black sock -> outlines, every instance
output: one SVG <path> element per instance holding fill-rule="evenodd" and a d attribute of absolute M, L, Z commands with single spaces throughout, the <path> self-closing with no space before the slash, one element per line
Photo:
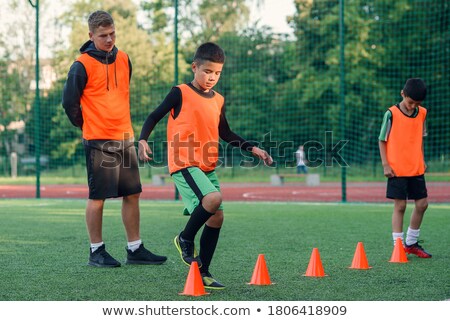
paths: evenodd
<path fill-rule="evenodd" d="M 203 208 L 202 204 L 199 204 L 194 210 L 191 214 L 189 219 L 181 235 L 182 238 L 189 241 L 194 241 L 196 235 L 199 230 L 214 213 L 210 213 Z"/>
<path fill-rule="evenodd" d="M 200 269 L 200 273 L 205 273 L 209 272 L 209 266 L 215 251 L 218 241 L 221 227 L 215 228 L 205 225 L 200 240 L 200 251 L 199 255 L 202 262 L 202 266 Z"/>

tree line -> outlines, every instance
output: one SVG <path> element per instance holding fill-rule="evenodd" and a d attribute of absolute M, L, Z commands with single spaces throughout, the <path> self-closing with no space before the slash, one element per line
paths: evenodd
<path fill-rule="evenodd" d="M 295 10 L 288 19 L 293 34 L 276 34 L 269 27 L 256 24 L 248 26 L 250 1 L 240 0 L 179 0 L 178 83 L 192 81 L 190 65 L 195 49 L 202 42 L 213 41 L 224 47 L 227 58 L 221 79 L 216 89 L 225 96 L 227 115 L 232 129 L 248 139 L 260 142 L 266 140 L 269 134 L 275 157 L 291 157 L 298 145 L 313 142 L 331 146 L 342 140 L 348 141 L 343 152 L 345 160 L 351 167 L 375 162 L 379 160 L 377 141 L 382 118 L 387 108 L 400 101 L 400 90 L 408 77 L 422 77 L 429 87 L 429 94 L 423 105 L 430 111 L 427 121 L 429 136 L 426 141 L 427 158 L 448 157 L 450 150 L 449 118 L 444 112 L 449 96 L 450 80 L 446 74 L 449 69 L 450 41 L 450 7 L 446 0 L 361 0 L 345 1 L 344 11 L 345 117 L 341 117 L 339 1 L 325 0 L 294 0 Z M 162 100 L 174 84 L 174 0 L 141 1 L 138 6 L 131 0 L 94 1 L 75 1 L 68 11 L 58 20 L 58 24 L 71 30 L 67 47 L 55 51 L 52 63 L 59 79 L 41 100 L 41 138 L 45 143 L 43 153 L 49 155 L 54 165 L 72 164 L 83 159 L 80 131 L 69 124 L 61 105 L 61 92 L 67 72 L 72 62 L 79 54 L 78 49 L 87 39 L 87 17 L 90 12 L 99 9 L 110 11 L 115 19 L 117 35 L 116 45 L 129 54 L 133 65 L 131 88 L 132 121 L 137 136 L 146 117 Z M 32 96 L 18 68 L 13 67 L 12 53 L 5 53 L 0 61 L 0 69 L 10 71 L 2 72 L 1 97 L 1 122 L 3 126 L 14 119 L 25 119 L 28 138 L 32 146 L 34 127 Z M 165 126 L 159 125 L 149 139 L 156 142 L 165 141 Z M 2 130 L 3 149 L 11 135 Z M 156 156 L 163 158 L 165 153 L 161 149 Z M 331 131 L 334 142 L 326 138 Z M 322 153 L 316 148 L 315 153 Z"/>

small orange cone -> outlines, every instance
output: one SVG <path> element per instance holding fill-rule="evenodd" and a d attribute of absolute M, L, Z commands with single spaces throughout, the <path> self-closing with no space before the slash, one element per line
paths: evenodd
<path fill-rule="evenodd" d="M 191 263 L 189 272 L 185 285 L 184 290 L 181 294 L 180 292 L 179 295 L 194 296 L 199 296 L 206 295 L 210 294 L 206 292 L 203 283 L 201 275 L 198 267 L 198 263 L 195 261 Z"/>
<path fill-rule="evenodd" d="M 311 277 L 322 277 L 327 276 L 324 272 L 323 266 L 321 261 L 320 254 L 318 250 L 318 248 L 313 248 L 312 254 L 310 260 L 307 270 L 304 276 Z"/>
<path fill-rule="evenodd" d="M 391 258 L 389 262 L 394 263 L 407 263 L 408 261 L 402 242 L 402 240 L 401 238 L 397 238 L 395 244 L 391 257 Z"/>
<path fill-rule="evenodd" d="M 354 255 L 352 263 L 350 267 L 348 268 L 355 269 L 368 269 L 372 268 L 368 265 L 368 262 L 364 248 L 364 246 L 362 242 L 358 242 Z"/>
<path fill-rule="evenodd" d="M 251 280 L 248 284 L 253 285 L 272 285 L 269 274 L 265 260 L 264 254 L 259 254 L 258 257 L 257 261 L 255 265 L 253 274 Z"/>

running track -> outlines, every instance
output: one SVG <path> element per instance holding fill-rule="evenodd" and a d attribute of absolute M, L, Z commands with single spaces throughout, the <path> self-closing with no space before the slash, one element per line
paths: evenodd
<path fill-rule="evenodd" d="M 308 187 L 303 184 L 286 184 L 283 186 L 272 186 L 268 184 L 237 184 L 223 183 L 221 186 L 224 201 L 252 201 L 297 202 L 341 202 L 341 185 L 338 183 L 322 183 L 316 187 Z M 390 202 L 385 197 L 385 183 L 347 183 L 347 202 Z M 86 185 L 41 185 L 41 198 L 78 198 L 83 199 L 87 198 L 88 192 Z M 175 192 L 173 184 L 169 183 L 163 186 L 155 186 L 148 184 L 144 184 L 141 199 L 154 200 L 173 200 L 175 196 Z M 34 185 L 0 185 L 0 198 L 34 198 L 36 194 Z M 430 203 L 450 203 L 450 182 L 428 182 L 427 185 Z"/>

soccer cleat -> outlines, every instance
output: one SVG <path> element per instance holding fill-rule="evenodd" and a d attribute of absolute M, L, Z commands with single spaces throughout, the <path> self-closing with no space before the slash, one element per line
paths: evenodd
<path fill-rule="evenodd" d="M 98 249 L 93 252 L 90 251 L 90 253 L 88 265 L 97 267 L 108 268 L 120 267 L 122 265 L 116 260 L 107 252 L 105 248 L 105 243 L 98 248 Z"/>
<path fill-rule="evenodd" d="M 424 250 L 422 246 L 419 245 L 419 241 L 415 243 L 410 245 L 406 245 L 406 243 L 404 247 L 406 253 L 411 254 L 413 254 L 421 258 L 431 258 L 432 256 L 432 255 Z"/>
<path fill-rule="evenodd" d="M 217 290 L 221 290 L 225 289 L 225 286 L 219 282 L 208 272 L 206 273 L 201 273 L 203 284 L 206 290 L 207 289 Z"/>
<path fill-rule="evenodd" d="M 184 240 L 179 236 L 181 235 L 177 235 L 174 239 L 174 243 L 177 249 L 180 254 L 182 260 L 186 265 L 190 266 L 192 262 L 196 261 L 198 265 L 199 269 L 202 265 L 200 258 L 197 254 L 195 249 L 195 245 L 193 241 Z"/>
<path fill-rule="evenodd" d="M 154 254 L 150 251 L 145 248 L 143 244 L 140 244 L 139 248 L 134 251 L 134 252 L 126 248 L 127 254 L 127 258 L 126 263 L 129 264 L 139 264 L 156 265 L 163 264 L 167 259 L 167 257 Z"/>

